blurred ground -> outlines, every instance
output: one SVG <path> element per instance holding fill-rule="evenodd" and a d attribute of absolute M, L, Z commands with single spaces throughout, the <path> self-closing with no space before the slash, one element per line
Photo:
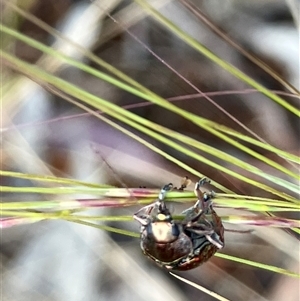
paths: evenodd
<path fill-rule="evenodd" d="M 84 226 L 55 221 L 48 221 L 1 231 L 1 301 L 16 301 L 39 300 L 43 301 L 120 300 L 198 300 L 209 301 L 214 299 L 177 280 L 155 266 L 141 254 L 138 240 L 104 232 Z M 36 84 L 25 78 L 17 91 L 13 91 L 14 101 L 3 106 L 2 119 L 3 136 L 2 147 L 2 169 L 35 174 L 51 174 L 100 183 L 106 183 L 121 186 L 118 177 L 129 186 L 159 187 L 168 182 L 176 182 L 185 172 L 92 116 L 65 118 L 82 112 L 44 90 Z M 250 89 L 242 83 L 200 55 L 140 11 L 137 6 L 129 1 L 102 1 L 92 3 L 88 1 L 54 0 L 32 1 L 12 1 L 60 31 L 163 97 L 167 98 L 192 94 L 197 92 L 153 56 L 101 10 L 99 4 L 115 17 L 147 46 L 203 92 Z M 293 1 L 253 1 L 193 1 L 218 26 L 247 50 L 253 53 L 273 68 L 284 78 L 299 89 L 299 32 L 290 10 Z M 197 269 L 181 275 L 235 301 L 269 300 L 276 301 L 296 301 L 299 297 L 299 280 L 215 258 L 209 262 Z M 215 102 L 273 145 L 294 154 L 299 154 L 299 120 L 262 95 L 250 92 L 238 95 L 211 96 Z M 159 11 L 220 56 L 233 64 L 270 89 L 286 91 L 282 86 L 213 33 L 178 1 L 153 1 Z M 226 234 L 226 253 L 291 269 L 299 264 L 299 245 L 283 231 L 258 230 L 256 235 Z M 152 105 L 131 109 L 134 113 L 229 152 L 251 164 L 251 159 L 178 116 L 156 106 Z M 121 106 L 143 102 L 131 94 L 121 91 L 82 72 L 69 67 L 46 65 L 61 77 Z M 180 99 L 174 103 L 180 107 L 243 132 L 240 128 L 214 106 L 202 98 Z M 195 163 L 163 145 L 149 141 L 169 153 L 239 193 L 255 194 L 255 190 L 237 183 L 203 164 Z M 54 39 L 37 26 L 17 16 L 11 8 L 7 9 L 1 21 L 11 24 L 17 24 L 20 31 L 48 45 L 54 43 Z M 13 50 L 23 59 L 34 64 L 41 58 L 41 54 L 18 41 Z M 132 222 L 117 225 L 137 232 L 139 226 Z M 18 182 L 5 179 L 3 185 L 29 185 L 24 180 Z M 95 146 L 113 169 L 109 168 L 91 145 Z M 285 249 L 279 249 L 276 239 L 286 242 Z M 299 99 L 285 97 L 294 105 L 299 105 Z M 67 48 L 71 56 L 82 59 L 80 55 Z M 117 213 L 132 214 L 133 207 Z M 3 198 L 18 199 L 20 195 L 4 196 Z M 178 205 L 177 212 L 184 208 Z"/>

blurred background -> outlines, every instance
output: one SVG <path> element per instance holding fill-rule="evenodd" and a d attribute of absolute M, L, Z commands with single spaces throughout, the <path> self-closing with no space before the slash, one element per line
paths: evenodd
<path fill-rule="evenodd" d="M 234 77 L 191 48 L 147 15 L 145 11 L 133 1 L 37 0 L 3 1 L 1 5 L 3 23 L 45 44 L 101 70 L 68 43 L 57 41 L 34 22 L 34 18 L 27 19 L 19 13 L 18 7 L 61 32 L 65 36 L 87 49 L 161 96 L 168 99 L 181 108 L 244 133 L 248 133 L 196 91 L 190 83 L 211 97 L 213 101 L 270 144 L 295 155 L 299 154 L 299 119 Z M 39 223 L 1 230 L 1 301 L 38 300 L 42 301 L 119 300 L 198 300 L 209 301 L 213 298 L 175 279 L 142 255 L 139 245 L 139 240 L 61 221 L 44 221 Z M 33 174 L 52 175 L 117 186 L 158 188 L 169 182 L 178 183 L 186 172 L 113 128 L 44 89 L 37 83 L 3 66 L 1 169 Z M 266 63 L 288 82 L 299 90 L 299 1 L 287 0 L 238 1 L 228 0 L 191 1 L 151 0 L 153 7 L 198 41 L 269 89 L 288 93 L 283 86 L 217 35 L 187 7 L 187 3 L 193 3 L 217 26 L 240 45 Z M 267 169 L 248 156 L 172 112 L 151 104 L 77 69 L 56 62 L 24 43 L 3 38 L 1 43 L 23 60 L 41 66 L 46 70 L 120 106 L 131 106 L 131 111 L 150 120 L 220 149 L 262 169 Z M 231 300 L 256 301 L 299 301 L 299 280 L 215 257 L 201 267 L 180 275 L 222 295 Z M 299 243 L 286 232 L 270 228 L 258 229 L 251 235 L 226 233 L 226 246 L 224 253 L 293 270 L 299 265 Z M 146 140 L 216 181 L 240 194 L 263 195 L 255 189 L 189 158 L 160 143 L 140 134 Z M 2 194 L 2 200 L 41 200 L 39 195 Z M 1 178 L 2 186 L 32 186 L 29 181 Z M 138 231 L 138 223 L 112 224 L 133 231 Z M 133 214 L 137 208 L 114 210 L 113 214 Z M 284 95 L 285 100 L 299 107 L 299 100 L 292 95 Z M 93 210 L 93 214 L 112 214 L 109 209 Z M 165 62 L 186 79 L 182 78 L 160 61 Z M 184 209 L 185 205 L 176 205 L 176 213 Z M 160 59 L 156 58 L 145 46 L 149 47 Z M 228 210 L 221 209 L 217 212 L 229 214 Z M 51 196 L 43 196 L 42 200 L 50 200 Z M 64 196 L 68 199 L 80 196 Z"/>

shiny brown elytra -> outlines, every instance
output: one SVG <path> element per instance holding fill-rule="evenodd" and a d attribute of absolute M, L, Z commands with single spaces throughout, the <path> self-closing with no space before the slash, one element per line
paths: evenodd
<path fill-rule="evenodd" d="M 200 187 L 209 182 L 205 177 L 195 184 L 195 193 L 197 197 L 197 201 L 194 205 L 181 213 L 185 216 L 183 221 L 174 221 L 171 214 L 164 201 L 165 195 L 174 187 L 171 183 L 164 186 L 159 193 L 158 200 L 154 203 L 144 207 L 134 214 L 134 218 L 141 224 L 141 248 L 144 254 L 153 260 L 159 265 L 170 270 L 189 270 L 195 268 L 208 260 L 220 249 L 224 247 L 224 229 L 221 219 L 214 210 L 212 204 L 213 192 L 209 193 L 210 194 L 201 192 Z"/>

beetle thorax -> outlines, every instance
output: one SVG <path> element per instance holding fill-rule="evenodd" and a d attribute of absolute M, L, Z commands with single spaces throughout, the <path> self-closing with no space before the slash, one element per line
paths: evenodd
<path fill-rule="evenodd" d="M 174 226 L 174 224 L 172 224 L 169 222 L 162 222 L 158 221 L 160 222 L 154 222 L 150 224 L 152 235 L 156 242 L 161 243 L 169 243 L 175 241 L 178 237 L 178 235 L 174 235 L 172 229 Z"/>

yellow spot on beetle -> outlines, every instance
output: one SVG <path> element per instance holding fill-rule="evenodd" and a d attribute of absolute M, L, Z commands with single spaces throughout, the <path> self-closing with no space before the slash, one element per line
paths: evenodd
<path fill-rule="evenodd" d="M 166 219 L 166 215 L 165 215 L 161 213 L 157 215 L 157 219 L 162 221 Z"/>

